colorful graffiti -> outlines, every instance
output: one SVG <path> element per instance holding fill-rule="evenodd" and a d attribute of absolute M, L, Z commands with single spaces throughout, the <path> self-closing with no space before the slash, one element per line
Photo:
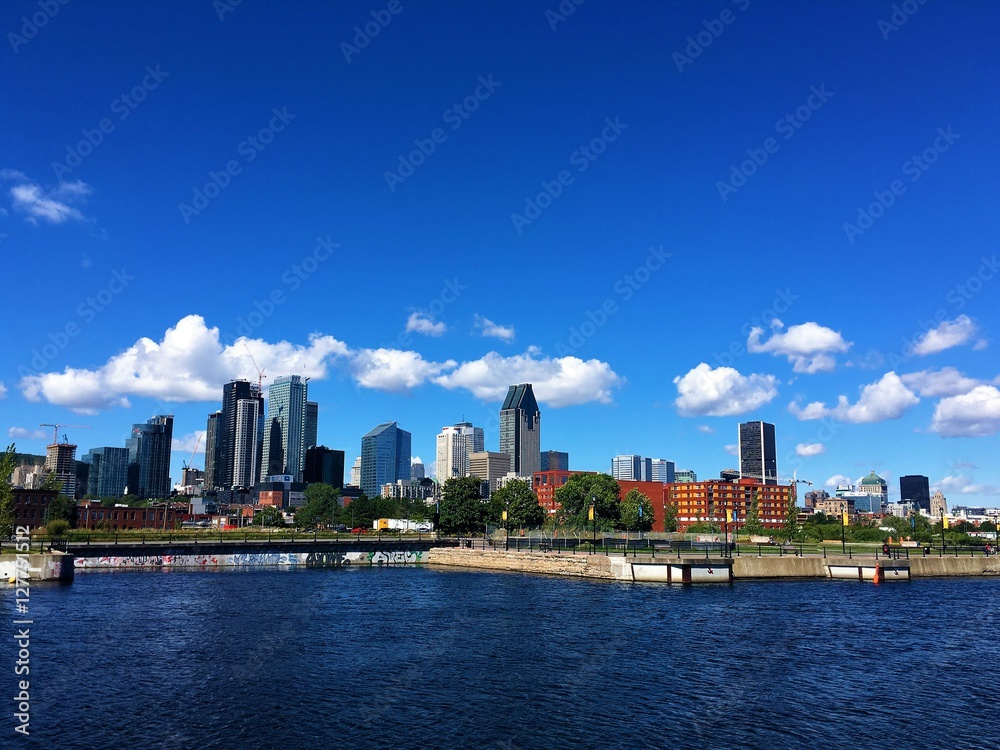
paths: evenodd
<path fill-rule="evenodd" d="M 373 565 L 392 564 L 409 564 L 421 562 L 423 552 L 417 551 L 392 551 L 388 552 L 378 551 L 368 552 L 368 562 Z"/>
<path fill-rule="evenodd" d="M 174 568 L 303 566 L 312 567 L 336 567 L 361 564 L 375 565 L 412 564 L 424 561 L 424 553 L 419 551 L 374 551 L 370 552 L 312 552 L 306 553 L 262 552 L 209 555 L 149 555 L 89 557 L 81 556 L 74 557 L 74 566 L 78 569 L 139 569 Z"/>

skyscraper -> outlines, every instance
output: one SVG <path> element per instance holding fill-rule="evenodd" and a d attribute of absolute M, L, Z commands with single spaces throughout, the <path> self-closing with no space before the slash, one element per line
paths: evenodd
<path fill-rule="evenodd" d="M 212 478 L 214 487 L 228 490 L 236 487 L 247 488 L 255 484 L 260 469 L 262 458 L 264 401 L 258 385 L 245 380 L 235 380 L 223 385 L 223 405 L 216 428 L 216 461 Z M 206 451 L 206 468 L 209 455 Z"/>
<path fill-rule="evenodd" d="M 425 479 L 426 473 L 425 467 L 418 457 L 411 458 L 411 480 L 421 480 Z"/>
<path fill-rule="evenodd" d="M 127 480 L 128 460 L 128 449 L 121 447 L 102 447 L 92 449 L 81 459 L 90 465 L 86 494 L 102 498 L 107 497 L 119 498 L 123 496 Z"/>
<path fill-rule="evenodd" d="M 615 456 L 612 460 L 611 469 L 611 474 L 615 480 L 640 481 L 642 456 L 623 454 Z"/>
<path fill-rule="evenodd" d="M 304 470 L 308 384 L 300 375 L 277 377 L 268 388 L 267 413 L 264 430 L 263 456 L 267 457 L 261 472 L 261 478 L 273 475 L 273 461 L 280 460 L 283 470 L 276 473 L 294 476 L 295 482 L 301 482 Z M 277 432 L 274 427 L 276 423 L 280 432 L 280 459 L 273 439 Z"/>
<path fill-rule="evenodd" d="M 531 384 L 519 384 L 510 386 L 500 412 L 500 452 L 511 455 L 511 469 L 517 476 L 529 478 L 541 468 L 540 432 L 540 414 Z"/>
<path fill-rule="evenodd" d="M 219 429 L 222 412 L 218 411 L 208 416 L 206 432 L 204 488 L 210 490 L 219 486 L 217 479 L 220 466 L 219 455 L 220 451 L 219 436 Z"/>
<path fill-rule="evenodd" d="M 377 426 L 362 437 L 361 466 L 361 488 L 367 497 L 379 497 L 382 485 L 411 479 L 411 434 L 399 428 L 396 422 L 387 422 Z"/>
<path fill-rule="evenodd" d="M 471 423 L 463 422 L 455 425 L 444 427 L 437 437 L 436 444 L 436 474 L 438 481 L 442 483 L 454 477 L 465 477 L 469 471 L 469 454 L 484 451 L 484 433 L 482 428 L 474 427 Z"/>
<path fill-rule="evenodd" d="M 344 483 L 344 473 L 345 455 L 344 451 L 334 450 L 321 446 L 314 446 L 306 449 L 306 454 L 304 474 L 304 480 L 307 484 L 321 482 L 342 490 Z"/>
<path fill-rule="evenodd" d="M 741 477 L 760 480 L 765 484 L 777 484 L 776 450 L 774 425 L 760 421 L 739 424 L 739 469 Z"/>
<path fill-rule="evenodd" d="M 306 401 L 306 416 L 304 438 L 304 448 L 307 450 L 312 447 L 317 447 L 318 419 L 319 406 L 317 402 Z"/>
<path fill-rule="evenodd" d="M 170 494 L 170 458 L 171 452 L 173 415 L 158 415 L 151 418 L 144 424 L 134 424 L 130 438 L 125 442 L 129 455 L 127 483 L 129 494 L 142 499 L 167 499 Z"/>
<path fill-rule="evenodd" d="M 929 481 L 928 477 L 921 475 L 908 475 L 900 477 L 900 497 L 901 501 L 912 501 L 919 508 L 929 512 L 931 509 L 931 498 L 929 490 Z"/>
<path fill-rule="evenodd" d="M 674 462 L 662 459 L 651 459 L 651 469 L 652 471 L 651 480 L 656 482 L 671 483 L 675 483 L 675 466 Z"/>
<path fill-rule="evenodd" d="M 60 492 L 70 498 L 75 498 L 77 482 L 75 454 L 77 445 L 68 443 L 60 443 L 56 442 L 47 446 L 45 469 L 53 473 L 56 478 L 61 482 Z"/>
<path fill-rule="evenodd" d="M 540 471 L 569 471 L 569 456 L 568 452 L 550 451 L 541 452 Z"/>

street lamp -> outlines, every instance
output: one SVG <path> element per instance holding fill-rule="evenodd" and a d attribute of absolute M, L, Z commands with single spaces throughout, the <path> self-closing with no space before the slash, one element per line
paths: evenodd
<path fill-rule="evenodd" d="M 502 512 L 502 523 L 504 531 L 505 541 L 505 551 L 509 550 L 508 549 L 509 537 L 509 532 L 507 526 L 508 512 L 505 508 Z"/>
<path fill-rule="evenodd" d="M 592 496 L 592 501 L 589 507 L 588 515 L 592 525 L 592 546 L 596 546 L 596 496 Z"/>
<path fill-rule="evenodd" d="M 945 530 L 948 526 L 947 520 L 945 516 L 943 508 L 941 512 L 942 536 L 942 554 L 944 554 L 945 549 L 946 545 L 945 536 Z"/>

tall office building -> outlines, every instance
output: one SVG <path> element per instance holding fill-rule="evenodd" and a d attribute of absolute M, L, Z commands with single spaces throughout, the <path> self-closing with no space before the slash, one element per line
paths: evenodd
<path fill-rule="evenodd" d="M 342 490 L 344 483 L 344 473 L 345 455 L 344 451 L 334 450 L 321 446 L 307 447 L 304 474 L 304 480 L 306 484 L 321 482 Z"/>
<path fill-rule="evenodd" d="M 304 439 L 304 446 L 306 450 L 317 445 L 318 421 L 318 415 L 319 407 L 317 402 L 306 401 L 306 415 Z"/>
<path fill-rule="evenodd" d="M 540 471 L 569 471 L 569 456 L 568 452 L 551 451 L 543 451 L 541 454 Z"/>
<path fill-rule="evenodd" d="M 484 451 L 484 432 L 482 428 L 476 427 L 466 421 L 455 425 L 444 427 L 437 437 L 436 442 L 436 474 L 438 481 L 442 483 L 454 477 L 465 477 L 469 471 L 469 454 Z"/>
<path fill-rule="evenodd" d="M 216 461 L 213 472 L 213 486 L 223 489 L 248 488 L 256 483 L 262 460 L 264 400 L 258 384 L 243 379 L 231 381 L 223 386 L 223 405 L 216 427 Z M 208 456 L 206 452 L 206 467 L 208 462 Z"/>
<path fill-rule="evenodd" d="M 399 480 L 409 480 L 411 476 L 411 434 L 399 428 L 396 422 L 387 422 L 377 426 L 363 436 L 362 441 L 360 481 L 362 490 L 368 498 L 380 496 L 382 485 L 395 483 Z"/>
<path fill-rule="evenodd" d="M 778 477 L 776 459 L 775 429 L 773 424 L 757 421 L 740 424 L 738 432 L 739 442 L 739 469 L 741 477 L 760 480 L 765 484 L 777 484 Z"/>
<path fill-rule="evenodd" d="M 672 483 L 694 483 L 698 481 L 696 472 L 689 469 L 675 469 L 675 475 Z"/>
<path fill-rule="evenodd" d="M 929 490 L 929 481 L 928 477 L 921 475 L 907 475 L 900 477 L 900 499 L 902 502 L 909 501 L 913 502 L 915 506 L 929 512 L 931 509 L 931 496 Z"/>
<path fill-rule="evenodd" d="M 869 475 L 863 478 L 858 487 L 858 491 L 867 495 L 872 498 L 872 504 L 873 512 L 881 512 L 875 508 L 878 503 L 883 509 L 888 503 L 888 486 L 885 480 L 878 475 L 872 470 Z M 929 490 L 928 492 L 928 508 L 929 510 Z"/>
<path fill-rule="evenodd" d="M 510 471 L 510 457 L 507 453 L 482 451 L 469 454 L 469 476 L 476 477 L 483 481 L 486 488 L 483 495 L 487 495 L 497 488 L 499 481 L 505 478 Z"/>
<path fill-rule="evenodd" d="M 511 455 L 511 470 L 519 477 L 531 478 L 541 467 L 540 430 L 540 414 L 531 384 L 519 384 L 510 386 L 500 412 L 500 452 Z"/>
<path fill-rule="evenodd" d="M 651 459 L 651 481 L 666 483 L 674 483 L 675 479 L 675 466 L 674 462 L 662 459 Z"/>
<path fill-rule="evenodd" d="M 638 455 L 631 455 L 624 454 L 613 457 L 611 464 L 611 474 L 615 480 L 640 481 L 641 471 L 642 457 Z"/>
<path fill-rule="evenodd" d="M 411 460 L 411 480 L 422 480 L 426 478 L 426 470 L 424 464 L 416 457 Z"/>
<path fill-rule="evenodd" d="M 126 442 L 129 463 L 127 481 L 128 493 L 141 499 L 167 499 L 170 495 L 170 463 L 173 419 L 173 415 L 158 415 L 151 418 L 144 424 L 134 424 L 130 438 Z"/>
<path fill-rule="evenodd" d="M 208 416 L 206 429 L 205 448 L 205 456 L 204 485 L 205 489 L 210 490 L 219 486 L 216 480 L 220 466 L 219 457 L 219 429 L 222 412 L 217 411 Z"/>
<path fill-rule="evenodd" d="M 75 499 L 77 483 L 75 452 L 78 445 L 67 443 L 60 443 L 56 442 L 47 446 L 45 469 L 53 474 L 61 483 L 60 493 Z"/>
<path fill-rule="evenodd" d="M 301 482 L 304 470 L 308 384 L 300 375 L 277 377 L 268 388 L 267 413 L 264 426 L 263 463 L 261 477 L 280 475 L 292 475 L 295 482 Z M 279 461 L 282 469 L 279 473 L 273 471 Z M 275 438 L 280 434 L 280 445 L 275 445 Z"/>
<path fill-rule="evenodd" d="M 109 497 L 119 498 L 124 495 L 127 480 L 128 460 L 128 450 L 123 447 L 102 447 L 92 449 L 81 459 L 90 465 L 86 494 L 101 498 Z"/>
<path fill-rule="evenodd" d="M 361 465 L 362 461 L 361 456 L 357 456 L 350 470 L 350 480 L 349 485 L 360 488 L 361 482 Z"/>

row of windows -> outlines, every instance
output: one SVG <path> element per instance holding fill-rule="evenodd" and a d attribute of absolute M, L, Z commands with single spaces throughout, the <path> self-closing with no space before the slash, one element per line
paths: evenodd
<path fill-rule="evenodd" d="M 29 505 L 37 503 L 42 505 L 47 504 L 54 498 L 51 495 L 39 496 L 30 495 L 30 496 L 15 495 L 14 502 L 15 504 L 19 504 L 23 503 Z"/>

